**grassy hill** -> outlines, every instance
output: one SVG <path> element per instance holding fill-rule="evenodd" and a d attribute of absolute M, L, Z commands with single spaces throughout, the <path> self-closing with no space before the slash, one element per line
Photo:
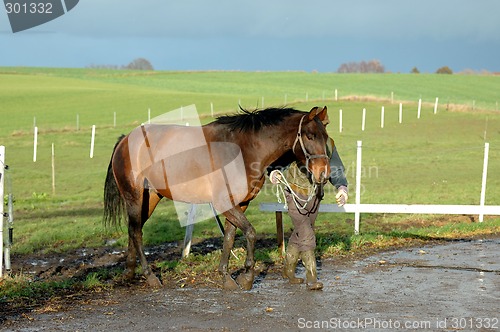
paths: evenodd
<path fill-rule="evenodd" d="M 335 139 L 346 168 L 349 181 L 354 185 L 356 141 L 363 140 L 363 182 L 362 203 L 414 203 L 475 204 L 479 202 L 484 142 L 491 142 L 490 161 L 486 203 L 500 206 L 500 114 L 497 110 L 500 97 L 500 77 L 492 76 L 385 74 L 332 74 L 297 72 L 147 72 L 76 69 L 0 68 L 0 144 L 5 145 L 11 185 L 16 198 L 16 224 L 20 229 L 16 250 L 21 251 L 36 248 L 55 248 L 54 243 L 62 243 L 66 246 L 96 245 L 111 237 L 120 237 L 123 244 L 124 236 L 101 227 L 103 181 L 112 149 L 119 135 L 146 121 L 149 108 L 152 117 L 195 103 L 204 123 L 212 120 L 212 105 L 215 115 L 236 112 L 239 104 L 246 108 L 277 106 L 286 103 L 305 111 L 316 105 L 328 105 L 331 121 L 329 132 Z M 166 230 L 164 219 L 175 225 L 176 218 L 170 203 L 164 203 L 147 226 L 147 234 L 160 233 L 157 237 L 146 235 L 146 241 L 153 243 L 181 237 L 184 231 L 176 225 Z M 273 215 L 260 213 L 255 203 L 249 211 L 250 217 L 260 221 L 258 232 L 273 232 Z M 336 222 L 336 227 L 341 227 L 353 216 L 321 215 L 319 222 Z M 51 161 L 51 146 L 53 142 L 55 146 L 56 189 L 52 194 Z M 35 122 L 39 130 L 37 163 L 33 162 L 33 129 Z M 91 125 L 97 126 L 94 158 L 89 158 Z M 271 187 L 267 184 L 257 201 L 276 200 Z M 366 129 L 361 131 L 362 108 L 367 110 Z M 338 132 L 339 108 L 343 113 L 343 132 Z M 385 107 L 385 127 L 380 129 L 380 110 Z M 417 120 L 417 100 L 423 99 L 421 118 Z M 403 103 L 403 124 L 398 122 L 399 102 Z M 200 233 L 213 228 L 211 224 L 196 228 Z M 438 114 L 433 114 L 434 100 L 439 97 Z M 325 200 L 333 201 L 333 194 L 329 192 Z M 70 233 L 65 228 L 68 224 L 75 228 Z M 115 113 L 117 125 L 113 125 Z M 354 186 L 350 197 L 354 198 Z M 337 89 L 338 101 L 334 98 Z"/>

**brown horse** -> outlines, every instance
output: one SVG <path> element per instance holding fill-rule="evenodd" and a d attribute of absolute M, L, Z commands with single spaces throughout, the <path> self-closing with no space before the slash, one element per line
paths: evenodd
<path fill-rule="evenodd" d="M 215 121 L 200 127 L 169 125 L 143 125 L 134 129 L 129 135 L 121 137 L 115 146 L 109 166 L 104 188 L 104 223 L 117 225 L 126 213 L 128 217 L 128 229 L 129 241 L 125 277 L 133 279 L 138 256 L 149 286 L 157 287 L 161 284 L 148 265 L 144 252 L 142 240 L 142 228 L 163 196 L 176 201 L 191 203 L 212 203 L 215 209 L 226 217 L 223 249 L 219 270 L 224 279 L 224 287 L 228 289 L 242 288 L 246 290 L 251 289 L 254 278 L 254 256 L 255 230 L 244 214 L 251 200 L 255 198 L 265 181 L 266 167 L 287 156 L 288 162 L 296 160 L 306 165 L 316 183 L 324 183 L 330 171 L 326 150 L 327 133 L 322 123 L 327 117 L 327 109 L 315 107 L 308 113 L 289 108 L 273 108 L 255 111 L 244 111 L 240 114 L 220 117 Z M 247 255 L 245 263 L 245 272 L 240 274 L 236 283 L 228 272 L 228 260 L 233 246 L 236 228 L 241 229 L 247 240 Z"/>

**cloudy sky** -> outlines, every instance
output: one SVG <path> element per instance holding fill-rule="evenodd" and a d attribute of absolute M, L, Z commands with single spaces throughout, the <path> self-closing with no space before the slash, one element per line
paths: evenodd
<path fill-rule="evenodd" d="M 0 66 L 84 67 L 90 65 L 125 65 L 139 56 L 148 59 L 157 70 L 296 70 L 334 72 L 344 62 L 379 59 L 389 72 L 408 72 L 415 66 L 423 72 L 433 72 L 444 64 L 457 72 L 466 69 L 500 71 L 500 0 L 424 0 L 414 1 L 392 0 L 301 0 L 176 0 L 81 0 L 78 5 L 64 15 L 43 25 L 17 33 L 12 33 L 7 14 L 0 10 Z"/>

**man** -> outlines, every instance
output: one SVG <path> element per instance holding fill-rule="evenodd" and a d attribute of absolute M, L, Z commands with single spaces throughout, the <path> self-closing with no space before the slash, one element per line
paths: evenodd
<path fill-rule="evenodd" d="M 283 171 L 273 170 L 270 174 L 270 179 L 273 184 L 285 183 L 286 187 L 284 191 L 288 209 L 288 213 L 291 218 L 294 228 L 288 243 L 284 264 L 283 277 L 289 279 L 290 284 L 299 284 L 305 281 L 295 276 L 295 270 L 299 257 L 302 261 L 306 270 L 306 281 L 309 290 L 319 290 L 323 289 L 323 284 L 317 280 L 316 262 L 315 255 L 316 240 L 314 226 L 317 216 L 320 202 L 323 197 L 323 189 L 312 184 L 308 170 L 303 166 L 299 165 L 295 161 Z M 327 142 L 327 154 L 330 159 L 330 166 L 331 170 L 329 182 L 337 188 L 336 201 L 339 206 L 343 206 L 348 198 L 348 184 L 344 172 L 344 167 L 333 141 L 330 137 Z"/>

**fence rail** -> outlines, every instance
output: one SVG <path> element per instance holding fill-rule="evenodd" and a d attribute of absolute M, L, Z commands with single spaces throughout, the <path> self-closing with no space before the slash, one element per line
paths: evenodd
<path fill-rule="evenodd" d="M 359 234 L 360 218 L 360 213 L 383 213 L 406 214 L 442 214 L 459 215 L 463 214 L 470 215 L 478 215 L 481 223 L 484 215 L 500 215 L 500 206 L 496 205 L 485 205 L 485 196 L 487 175 L 489 143 L 485 143 L 482 183 L 479 205 L 441 205 L 405 204 L 361 204 L 361 174 L 362 170 L 361 166 L 362 158 L 362 142 L 358 140 L 357 145 L 356 172 L 356 189 L 355 204 L 347 204 L 342 207 L 332 204 L 321 204 L 318 212 L 349 213 L 355 213 L 355 233 Z M 282 213 L 287 211 L 283 203 L 260 203 L 260 211 L 272 211 L 276 212 L 276 219 L 278 234 L 278 244 L 283 245 L 283 234 L 279 231 L 283 229 L 282 224 Z"/>
<path fill-rule="evenodd" d="M 432 205 L 410 204 L 347 204 L 342 207 L 339 207 L 334 204 L 321 204 L 318 212 L 337 213 L 380 213 L 403 214 L 453 214 L 460 215 L 464 214 L 469 215 L 500 215 L 500 206 L 461 205 Z M 260 203 L 259 207 L 261 211 L 276 212 L 286 212 L 287 210 L 283 203 Z"/>

